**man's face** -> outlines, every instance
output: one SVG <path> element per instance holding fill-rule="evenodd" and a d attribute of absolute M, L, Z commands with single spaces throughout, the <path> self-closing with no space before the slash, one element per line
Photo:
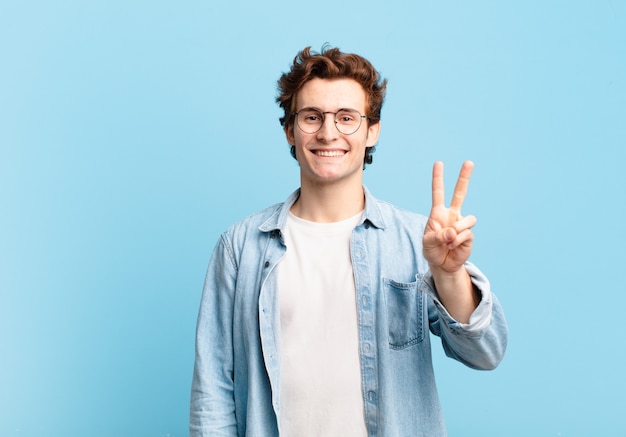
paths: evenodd
<path fill-rule="evenodd" d="M 350 135 L 340 133 L 335 126 L 333 114 L 325 114 L 325 120 L 320 130 L 312 134 L 303 132 L 296 123 L 287 126 L 285 130 L 289 144 L 295 145 L 296 157 L 300 165 L 302 185 L 332 184 L 342 182 L 352 182 L 362 184 L 363 161 L 366 147 L 374 146 L 378 138 L 380 123 L 369 126 L 367 120 L 363 119 L 358 131 Z M 316 78 L 306 82 L 296 97 L 296 112 L 306 108 L 316 108 L 324 112 L 334 112 L 345 108 L 355 109 L 363 115 L 367 114 L 367 102 L 365 92 L 360 84 L 352 79 L 334 79 L 330 80 Z"/>

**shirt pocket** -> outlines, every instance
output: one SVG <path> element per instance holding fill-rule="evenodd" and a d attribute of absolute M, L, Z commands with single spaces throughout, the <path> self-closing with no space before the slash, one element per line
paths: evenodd
<path fill-rule="evenodd" d="M 389 341 L 390 348 L 397 350 L 404 349 L 421 342 L 423 340 L 425 331 L 424 326 L 424 309 L 426 305 L 426 294 L 419 290 L 419 282 L 421 278 L 418 274 L 416 282 L 399 282 L 389 279 L 383 278 L 387 313 L 387 318 Z"/>

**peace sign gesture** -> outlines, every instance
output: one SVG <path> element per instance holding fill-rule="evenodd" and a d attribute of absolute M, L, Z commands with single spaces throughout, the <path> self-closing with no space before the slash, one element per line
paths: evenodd
<path fill-rule="evenodd" d="M 454 191 L 453 197 L 449 209 L 444 206 L 444 167 L 442 162 L 436 162 L 433 167 L 432 186 L 432 207 L 423 238 L 423 253 L 433 273 L 440 272 L 446 274 L 456 273 L 461 269 L 470 256 L 474 237 L 471 228 L 476 224 L 476 218 L 470 215 L 465 217 L 461 216 L 461 207 L 466 195 L 469 182 L 474 165 L 471 161 L 465 161 L 462 166 Z"/>

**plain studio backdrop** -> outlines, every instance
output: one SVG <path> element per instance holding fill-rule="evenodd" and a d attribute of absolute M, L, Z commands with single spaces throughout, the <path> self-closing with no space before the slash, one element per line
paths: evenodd
<path fill-rule="evenodd" d="M 430 174 L 433 161 L 444 160 L 449 193 L 464 159 L 477 163 L 463 211 L 478 216 L 473 261 L 488 275 L 511 324 L 509 349 L 500 367 L 492 372 L 476 372 L 445 358 L 437 340 L 434 345 L 437 380 L 450 436 L 625 436 L 626 286 L 624 281 L 626 193 L 626 3 L 621 1 L 354 1 L 350 2 L 206 1 L 0 1 L 0 435 L 12 437 L 51 436 L 186 436 L 196 317 L 206 266 L 218 235 L 236 220 L 286 197 L 298 184 L 298 164 L 292 159 L 278 121 L 276 81 L 298 51 L 309 44 L 318 51 L 325 42 L 368 57 L 389 81 L 379 144 L 364 182 L 377 197 L 426 215 L 430 208 Z"/>

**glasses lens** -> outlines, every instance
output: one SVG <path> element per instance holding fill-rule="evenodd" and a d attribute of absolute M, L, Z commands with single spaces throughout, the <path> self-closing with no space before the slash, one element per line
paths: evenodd
<path fill-rule="evenodd" d="M 337 113 L 335 117 L 337 129 L 342 133 L 348 135 L 352 134 L 358 130 L 360 126 L 362 119 L 361 115 L 358 111 L 351 109 L 342 109 Z"/>
<path fill-rule="evenodd" d="M 318 110 L 311 108 L 307 108 L 302 110 L 297 113 L 297 121 L 298 125 L 303 132 L 311 134 L 317 132 L 321 127 L 323 123 L 323 114 Z"/>

